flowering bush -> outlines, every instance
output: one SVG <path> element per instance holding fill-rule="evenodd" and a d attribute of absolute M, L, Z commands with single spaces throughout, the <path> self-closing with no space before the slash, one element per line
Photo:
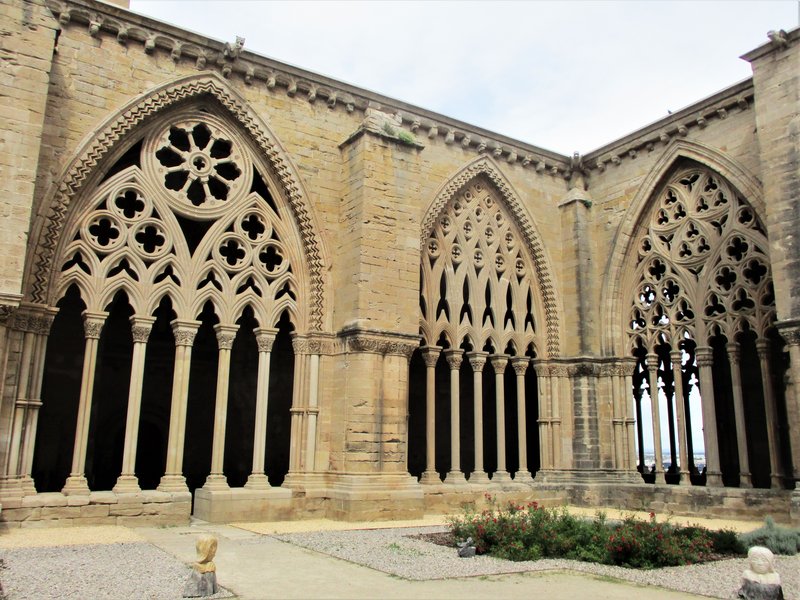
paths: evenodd
<path fill-rule="evenodd" d="M 657 522 L 653 512 L 647 522 L 630 516 L 619 523 L 609 523 L 601 512 L 592 520 L 578 518 L 569 514 L 565 508 L 544 508 L 533 502 L 523 506 L 511 503 L 499 509 L 493 497 L 486 495 L 491 507 L 479 513 L 468 513 L 462 517 L 449 519 L 449 526 L 457 541 L 472 537 L 478 554 L 487 553 L 497 557 L 512 560 L 533 560 L 550 557 L 564 558 L 639 568 L 648 568 L 686 564 L 709 560 L 714 550 L 715 534 L 701 527 L 680 527 Z"/>

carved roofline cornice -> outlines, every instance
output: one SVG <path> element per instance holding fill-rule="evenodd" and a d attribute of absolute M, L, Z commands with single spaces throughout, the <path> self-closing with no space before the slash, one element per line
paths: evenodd
<path fill-rule="evenodd" d="M 735 111 L 743 112 L 750 109 L 754 98 L 754 90 L 752 77 L 740 82 L 640 129 L 626 136 L 590 152 L 582 158 L 588 171 L 596 170 L 603 171 L 609 164 L 617 166 L 625 159 L 634 159 L 641 153 L 650 153 L 660 146 L 665 147 L 674 138 L 686 137 L 691 129 L 699 128 L 703 129 L 718 121 L 728 118 L 729 114 Z"/>
<path fill-rule="evenodd" d="M 263 85 L 268 89 L 283 88 L 289 96 L 309 102 L 325 101 L 330 109 L 341 107 L 350 112 L 374 108 L 393 114 L 416 135 L 430 139 L 442 136 L 446 144 L 457 144 L 478 154 L 489 154 L 498 159 L 556 177 L 568 178 L 571 172 L 570 157 L 526 143 L 450 117 L 242 49 L 231 54 L 231 44 L 198 34 L 113 5 L 93 0 L 48 0 L 47 5 L 63 27 L 73 24 L 88 25 L 90 36 L 113 35 L 122 44 L 140 43 L 147 54 L 158 51 L 166 52 L 176 61 L 188 59 L 196 61 L 199 69 L 218 69 L 226 78 L 239 77 L 248 85 Z"/>
<path fill-rule="evenodd" d="M 767 36 L 770 41 L 740 56 L 740 58 L 750 63 L 771 53 L 788 47 L 800 40 L 800 27 L 796 27 L 788 31 L 780 30 L 767 32 Z"/>

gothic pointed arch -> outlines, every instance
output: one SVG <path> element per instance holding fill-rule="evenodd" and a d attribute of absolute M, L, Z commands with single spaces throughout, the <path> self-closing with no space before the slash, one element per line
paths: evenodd
<path fill-rule="evenodd" d="M 326 252 L 307 195 L 287 154 L 265 123 L 221 77 L 214 73 L 202 73 L 160 85 L 131 102 L 109 119 L 86 141 L 62 174 L 56 187 L 48 193 L 44 207 L 34 224 L 30 239 L 26 276 L 26 295 L 31 302 L 53 303 L 57 289 L 54 283 L 64 267 L 55 260 L 73 240 L 64 238 L 65 223 L 72 218 L 74 201 L 102 185 L 100 178 L 132 145 L 127 141 L 139 130 L 155 144 L 152 132 L 160 126 L 165 114 L 182 114 L 185 123 L 171 123 L 192 137 L 191 127 L 198 126 L 197 115 L 186 114 L 185 110 L 198 102 L 209 101 L 217 110 L 217 123 L 209 129 L 210 137 L 202 149 L 197 143 L 188 151 L 205 150 L 205 154 L 224 154 L 227 141 L 222 141 L 213 149 L 215 131 L 241 136 L 241 146 L 252 145 L 254 150 L 253 164 L 260 164 L 270 192 L 280 195 L 279 207 L 286 207 L 285 226 L 296 228 L 299 244 L 293 260 L 304 263 L 295 267 L 296 284 L 306 290 L 305 329 L 313 331 L 323 328 L 324 312 L 324 268 Z M 247 190 L 234 189 L 239 184 L 228 177 L 210 177 L 205 173 L 220 156 L 206 156 L 199 151 L 196 166 L 189 169 L 181 191 L 185 195 L 190 187 L 197 200 L 202 194 L 210 200 L 204 210 L 215 204 L 219 205 L 213 216 L 227 214 L 223 189 L 228 186 L 239 199 L 239 212 L 247 212 Z M 107 223 L 116 223 L 118 233 L 133 236 L 137 235 L 119 215 L 105 215 Z M 268 251 L 268 239 L 249 240 L 265 247 L 249 248 L 251 252 Z M 162 145 L 151 150 L 157 153 L 170 145 L 169 134 L 162 134 Z M 183 197 L 175 206 L 177 216 L 187 208 L 187 198 Z M 171 264 L 163 264 L 171 279 L 180 279 Z M 170 248 L 179 251 L 185 243 L 177 239 L 169 241 Z M 297 296 L 298 290 L 283 286 L 278 293 Z M 271 207 L 260 206 L 257 211 L 263 219 Z M 254 293 L 258 284 L 239 281 Z M 151 265 L 160 258 L 169 263 L 169 258 L 148 256 Z M 131 174 L 134 193 L 141 183 Z M 115 211 L 101 202 L 94 209 Z M 123 268 L 136 272 L 136 267 L 129 261 Z M 232 221 L 225 227 L 242 229 L 242 222 L 235 226 Z M 169 170 L 178 166 L 163 163 L 159 166 Z M 162 218 L 157 211 L 144 218 Z M 249 171 L 242 174 L 244 182 L 251 176 Z M 248 232 L 237 231 L 240 237 Z M 275 251 L 278 243 L 269 246 Z"/>
<path fill-rule="evenodd" d="M 640 234 L 647 226 L 653 204 L 658 201 L 657 196 L 668 178 L 684 165 L 693 165 L 712 173 L 726 182 L 739 197 L 745 198 L 759 224 L 767 221 L 760 182 L 742 166 L 728 156 L 709 146 L 690 140 L 674 140 L 640 185 L 617 230 L 607 262 L 601 295 L 601 308 L 604 312 L 602 322 L 606 324 L 601 333 L 602 351 L 608 355 L 627 355 L 626 324 L 630 307 L 624 281 L 632 275 L 632 261 L 636 261 Z"/>
<path fill-rule="evenodd" d="M 420 244 L 423 257 L 421 303 L 423 330 L 435 337 L 428 342 L 434 344 L 441 333 L 458 343 L 467 336 L 480 345 L 491 341 L 501 351 L 510 343 L 517 348 L 526 348 L 532 342 L 541 356 L 558 356 L 560 351 L 559 317 L 549 262 L 536 227 L 512 186 L 489 157 L 480 157 L 457 172 L 439 191 L 426 213 L 422 223 Z"/>

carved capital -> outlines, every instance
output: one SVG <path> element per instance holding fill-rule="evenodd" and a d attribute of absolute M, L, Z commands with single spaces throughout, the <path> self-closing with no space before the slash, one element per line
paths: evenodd
<path fill-rule="evenodd" d="M 451 370 L 459 370 L 462 364 L 463 360 L 463 351 L 459 349 L 449 349 L 444 351 L 444 354 Z"/>
<path fill-rule="evenodd" d="M 419 343 L 405 342 L 387 342 L 384 354 L 391 355 L 401 356 L 408 360 L 416 349 L 419 347 Z"/>
<path fill-rule="evenodd" d="M 567 377 L 571 374 L 568 365 L 562 364 L 552 364 L 550 367 L 550 375 L 554 377 Z"/>
<path fill-rule="evenodd" d="M 0 304 L 0 324 L 7 326 L 11 325 L 14 321 L 13 316 L 15 312 L 16 306 L 12 305 L 4 304 Z"/>
<path fill-rule="evenodd" d="M 537 377 L 550 377 L 550 365 L 540 359 L 533 361 L 532 362 L 533 367 L 536 373 Z"/>
<path fill-rule="evenodd" d="M 697 347 L 695 352 L 695 356 L 698 366 L 702 368 L 705 367 L 712 367 L 714 362 L 713 357 L 713 352 L 712 348 L 708 347 Z"/>
<path fill-rule="evenodd" d="M 491 364 L 496 374 L 504 374 L 505 370 L 508 363 L 508 357 L 503 355 L 491 355 L 490 360 Z"/>
<path fill-rule="evenodd" d="M 772 344 L 771 344 L 770 340 L 763 338 L 759 338 L 756 342 L 756 348 L 759 358 L 768 358 Z"/>
<path fill-rule="evenodd" d="M 258 352 L 271 352 L 278 330 L 269 328 L 257 328 L 253 330 L 255 335 L 258 348 Z"/>
<path fill-rule="evenodd" d="M 132 327 L 132 335 L 134 343 L 146 343 L 149 338 L 155 318 L 151 317 L 146 317 L 132 316 L 130 320 Z"/>
<path fill-rule="evenodd" d="M 646 356 L 645 363 L 648 369 L 657 369 L 659 365 L 659 360 L 660 360 L 658 355 L 653 353 L 648 353 Z"/>
<path fill-rule="evenodd" d="M 171 324 L 176 346 L 192 346 L 200 325 L 200 321 L 191 321 L 173 320 Z"/>
<path fill-rule="evenodd" d="M 530 364 L 530 359 L 527 357 L 514 357 L 510 361 L 515 372 L 516 376 L 523 376 L 525 375 Z"/>
<path fill-rule="evenodd" d="M 569 376 L 575 376 L 579 377 L 584 376 L 597 376 L 601 373 L 600 365 L 594 363 L 582 362 L 569 365 L 567 370 Z"/>
<path fill-rule="evenodd" d="M 440 354 L 442 349 L 439 347 L 433 346 L 424 347 L 421 351 L 421 354 L 425 363 L 427 368 L 435 368 Z"/>
<path fill-rule="evenodd" d="M 776 327 L 788 346 L 794 346 L 800 345 L 800 322 L 796 320 L 788 321 L 780 323 L 776 323 Z"/>
<path fill-rule="evenodd" d="M 94 313 L 84 312 L 83 314 L 85 339 L 99 339 L 101 335 L 101 332 L 108 314 L 104 312 L 100 313 Z"/>
<path fill-rule="evenodd" d="M 477 352 L 467 352 L 466 356 L 474 372 L 482 372 L 486 363 L 488 357 L 488 353 L 475 351 Z"/>
<path fill-rule="evenodd" d="M 231 350 L 236 336 L 236 331 L 238 330 L 238 326 L 234 325 L 218 325 L 213 326 L 216 334 L 219 350 Z"/>
<path fill-rule="evenodd" d="M 670 357 L 672 364 L 679 368 L 682 364 L 682 358 L 683 354 L 681 350 L 672 350 L 670 353 Z"/>

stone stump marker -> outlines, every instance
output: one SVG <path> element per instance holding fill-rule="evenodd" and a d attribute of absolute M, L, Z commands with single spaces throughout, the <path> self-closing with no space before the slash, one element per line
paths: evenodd
<path fill-rule="evenodd" d="M 755 546 L 750 548 L 748 552 L 749 568 L 745 570 L 742 576 L 742 583 L 738 593 L 738 597 L 747 600 L 784 600 L 780 576 L 774 569 L 774 555 L 770 550 L 764 547 Z"/>
<path fill-rule="evenodd" d="M 197 562 L 193 564 L 193 569 L 185 585 L 183 593 L 184 598 L 206 597 L 216 594 L 219 589 L 216 579 L 216 567 L 213 559 L 217 551 L 218 541 L 215 536 L 205 535 L 198 538 L 196 544 Z"/>

